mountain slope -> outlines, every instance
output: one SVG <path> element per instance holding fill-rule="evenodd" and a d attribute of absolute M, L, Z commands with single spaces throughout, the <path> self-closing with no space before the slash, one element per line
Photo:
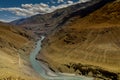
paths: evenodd
<path fill-rule="evenodd" d="M 32 70 L 29 60 L 29 53 L 31 52 L 31 48 L 32 49 L 34 44 L 32 39 L 28 34 L 27 32 L 23 30 L 10 25 L 10 24 L 1 23 L 0 21 L 0 80 L 39 80 L 36 78 L 39 78 L 37 74 L 33 72 L 35 71 L 33 70 Z M 31 75 L 30 73 L 32 72 L 33 74 Z"/>
<path fill-rule="evenodd" d="M 91 1 L 84 3 L 79 3 L 65 8 L 59 9 L 51 13 L 46 14 L 42 15 L 40 14 L 27 18 L 18 20 L 11 22 L 11 24 L 23 26 L 26 30 L 30 30 L 35 32 L 34 33 L 38 34 L 36 35 L 45 34 L 49 34 L 55 29 L 60 26 L 64 25 L 64 23 L 72 17 L 73 17 L 77 15 L 83 17 L 94 11 L 107 3 L 108 2 L 113 1 L 115 0 L 91 0 Z"/>
<path fill-rule="evenodd" d="M 120 30 L 120 8 L 119 10 L 120 4 L 119 6 L 120 2 L 119 1 L 116 1 L 109 3 L 104 6 L 101 8 L 88 15 L 81 18 L 79 15 L 75 16 L 69 20 L 68 20 L 66 24 L 57 30 L 47 37 L 43 43 L 43 47 L 41 52 L 38 57 L 38 59 L 44 62 L 53 70 L 57 72 L 59 71 L 62 72 L 69 72 L 87 76 L 92 76 L 100 79 L 109 80 L 119 80 L 120 78 L 120 44 L 119 46 L 120 40 L 120 34 L 119 36 Z"/>

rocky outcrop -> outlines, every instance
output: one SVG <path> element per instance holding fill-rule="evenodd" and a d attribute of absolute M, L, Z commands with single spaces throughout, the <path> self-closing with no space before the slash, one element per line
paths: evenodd
<path fill-rule="evenodd" d="M 91 76 L 97 79 L 110 80 L 120 80 L 117 78 L 119 78 L 118 74 L 120 73 L 115 73 L 107 71 L 103 69 L 99 68 L 99 66 L 85 65 L 83 65 L 79 63 L 77 64 L 72 63 L 68 64 L 65 64 L 63 65 L 70 69 L 74 69 L 75 74 L 77 71 L 77 74 L 81 75 L 90 76 Z"/>

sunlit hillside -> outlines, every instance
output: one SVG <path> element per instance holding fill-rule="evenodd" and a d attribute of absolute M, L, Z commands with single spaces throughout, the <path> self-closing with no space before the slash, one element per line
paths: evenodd
<path fill-rule="evenodd" d="M 31 52 L 31 48 L 32 50 L 34 43 L 33 45 L 33 41 L 32 39 L 24 30 L 17 28 L 17 29 L 14 27 L 8 24 L 0 23 L 0 80 L 37 80 L 38 76 L 37 74 L 32 71 L 34 71 L 31 67 L 30 63 L 29 62 L 29 55 L 27 55 Z M 30 73 L 32 72 L 33 74 Z"/>
<path fill-rule="evenodd" d="M 54 71 L 67 72 L 74 73 L 87 76 L 92 76 L 100 79 L 111 80 L 119 80 L 120 74 L 120 28 L 120 6 L 120 2 L 115 1 L 107 4 L 101 8 L 95 11 L 87 16 L 83 17 L 79 16 L 78 15 L 68 21 L 65 26 L 62 27 L 57 30 L 52 34 L 48 36 L 44 42 L 42 51 L 38 58 L 39 59 L 42 61 L 47 62 L 47 63 Z"/>

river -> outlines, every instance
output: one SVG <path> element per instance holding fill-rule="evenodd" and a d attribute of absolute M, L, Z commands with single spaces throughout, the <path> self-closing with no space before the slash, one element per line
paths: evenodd
<path fill-rule="evenodd" d="M 39 53 L 41 49 L 42 41 L 43 41 L 45 37 L 43 36 L 42 35 L 41 39 L 36 42 L 36 45 L 34 49 L 30 54 L 30 61 L 33 68 L 40 76 L 46 80 L 93 80 L 93 78 L 81 76 L 74 75 L 65 73 L 66 74 L 55 73 L 53 72 L 46 66 L 41 62 L 37 60 L 36 61 L 36 57 Z"/>

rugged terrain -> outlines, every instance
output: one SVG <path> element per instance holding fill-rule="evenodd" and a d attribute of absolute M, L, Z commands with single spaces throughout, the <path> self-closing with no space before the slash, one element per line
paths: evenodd
<path fill-rule="evenodd" d="M 116 1 L 108 3 L 99 9 L 96 10 L 84 16 L 83 17 L 80 13 L 80 11 L 71 18 L 61 27 L 59 27 L 49 35 L 46 38 L 43 43 L 43 47 L 38 57 L 39 60 L 44 62 L 44 63 L 50 67 L 50 69 L 56 72 L 60 71 L 61 72 L 67 72 L 74 73 L 87 76 L 92 76 L 98 78 L 96 79 L 113 80 L 119 80 L 120 78 L 120 7 L 119 3 L 120 4 L 119 0 Z M 89 7 L 89 10 L 93 9 L 93 7 Z"/>
<path fill-rule="evenodd" d="M 36 74 L 32 68 L 30 63 L 29 60 L 29 54 L 33 48 L 34 46 L 33 39 L 31 35 L 30 37 L 30 33 L 25 31 L 26 30 L 19 29 L 17 26 L 17 28 L 14 26 L 9 25 L 11 24 L 7 24 L 0 22 L 0 80 L 38 80 L 40 79 L 37 74 Z"/>
<path fill-rule="evenodd" d="M 65 25 L 63 24 L 67 22 L 65 21 L 67 21 L 72 17 L 76 16 L 77 15 L 81 15 L 81 17 L 83 17 L 92 12 L 101 7 L 107 3 L 111 1 L 115 1 L 113 0 L 91 0 L 91 1 L 84 3 L 78 3 L 74 5 L 71 5 L 71 6 L 60 9 L 57 10 L 51 13 L 44 14 L 40 14 L 26 18 L 18 20 L 12 21 L 11 24 L 22 26 L 24 29 L 32 31 L 36 34 L 39 35 L 47 35 L 54 31 L 54 29 L 55 31 L 57 27 Z"/>

